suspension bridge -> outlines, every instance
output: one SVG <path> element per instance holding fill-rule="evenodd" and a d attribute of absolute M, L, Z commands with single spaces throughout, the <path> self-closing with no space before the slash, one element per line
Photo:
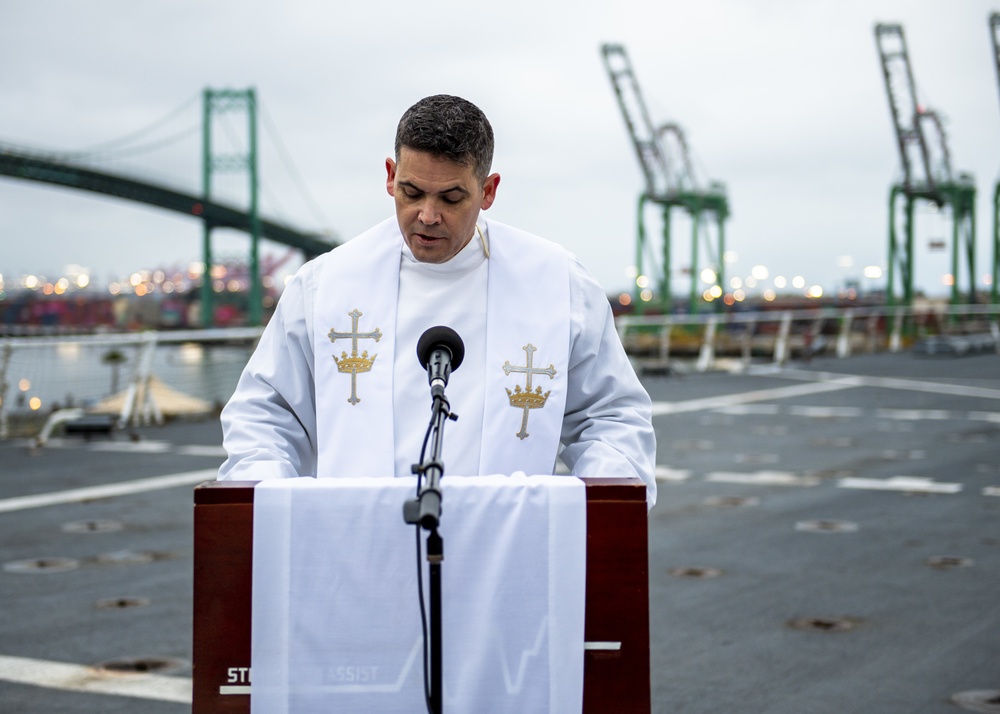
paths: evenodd
<path fill-rule="evenodd" d="M 253 90 L 238 91 L 205 89 L 203 93 L 201 191 L 185 189 L 122 171 L 115 172 L 94 167 L 99 162 L 151 154 L 188 138 L 193 133 L 190 128 L 156 139 L 167 123 L 182 113 L 192 102 L 188 102 L 148 127 L 121 139 L 101 144 L 91 149 L 72 153 L 45 151 L 0 142 L 0 176 L 110 196 L 185 215 L 202 222 L 204 229 L 203 251 L 205 268 L 201 291 L 203 327 L 212 325 L 213 288 L 208 276 L 213 263 L 211 233 L 216 227 L 245 232 L 250 238 L 250 267 L 248 320 L 257 325 L 261 320 L 261 300 L 257 242 L 263 238 L 299 251 L 309 260 L 336 247 L 337 242 L 326 234 L 293 226 L 286 221 L 259 216 L 258 197 L 260 186 L 258 170 L 257 119 L 259 106 Z M 221 172 L 245 172 L 248 179 L 247 206 L 213 196 L 213 175 Z M 296 178 L 300 192 L 315 214 L 320 213 L 302 183 L 272 123 L 268 120 L 265 124 L 289 172 Z M 235 112 L 245 114 L 246 125 L 243 131 L 235 131 L 226 116 Z M 221 129 L 225 128 L 228 142 L 219 142 L 214 137 Z"/>

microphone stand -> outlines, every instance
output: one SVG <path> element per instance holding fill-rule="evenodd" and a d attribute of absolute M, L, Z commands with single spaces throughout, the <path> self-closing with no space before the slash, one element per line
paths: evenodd
<path fill-rule="evenodd" d="M 418 525 L 429 532 L 426 543 L 426 555 L 429 566 L 430 623 L 430 689 L 428 699 L 428 707 L 431 714 L 442 714 L 443 696 L 441 601 L 441 564 L 443 560 L 443 541 L 438 531 L 441 513 L 441 498 L 440 481 L 444 468 L 441 459 L 444 425 L 447 419 L 456 420 L 458 415 L 452 414 L 442 389 L 433 391 L 432 417 L 430 426 L 431 452 L 423 462 L 412 467 L 414 473 L 424 477 L 416 498 L 407 500 L 403 508 L 404 522 L 413 525 Z"/>

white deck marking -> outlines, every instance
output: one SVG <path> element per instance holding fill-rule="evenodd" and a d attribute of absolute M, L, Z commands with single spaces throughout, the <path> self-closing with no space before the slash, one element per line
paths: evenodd
<path fill-rule="evenodd" d="M 1000 487 L 992 486 L 988 486 L 983 488 L 983 496 L 995 496 L 1000 497 Z"/>
<path fill-rule="evenodd" d="M 707 475 L 705 480 L 711 482 L 748 484 L 753 485 L 808 486 L 817 486 L 821 480 L 817 477 L 811 476 L 800 476 L 790 472 L 772 471 L 760 471 L 751 473 L 731 472 L 714 472 Z"/>
<path fill-rule="evenodd" d="M 153 674 L 111 673 L 94 667 L 58 662 L 0 655 L 0 680 L 42 687 L 99 694 L 114 695 L 187 704 L 192 703 L 192 682 L 190 678 L 173 677 Z"/>
<path fill-rule="evenodd" d="M 880 418 L 903 420 L 948 420 L 954 418 L 953 413 L 946 410 L 904 409 L 886 409 L 882 408 L 876 410 L 876 416 Z"/>
<path fill-rule="evenodd" d="M 88 450 L 99 452 L 132 453 L 166 453 L 170 451 L 174 448 L 170 442 L 154 440 L 142 440 L 137 442 L 127 441 L 118 441 L 96 442 L 88 445 Z"/>
<path fill-rule="evenodd" d="M 739 404 L 722 407 L 714 410 L 724 414 L 737 416 L 754 415 L 777 415 L 779 412 L 779 405 L 775 404 Z"/>
<path fill-rule="evenodd" d="M 27 496 L 14 497 L 0 500 L 0 513 L 61 504 L 72 503 L 93 499 L 113 497 L 169 488 L 192 485 L 205 481 L 215 480 L 218 472 L 217 468 L 212 468 L 102 485 Z"/>
<path fill-rule="evenodd" d="M 190 445 L 175 448 L 175 453 L 180 455 L 195 456 L 217 457 L 222 459 L 226 459 L 227 453 L 224 447 L 220 445 Z"/>
<path fill-rule="evenodd" d="M 788 410 L 790 415 L 811 418 L 825 419 L 828 418 L 857 418 L 863 416 L 864 412 L 861 408 L 854 407 L 818 406 L 790 406 Z"/>
<path fill-rule="evenodd" d="M 846 386 L 863 387 L 873 387 L 959 396 L 964 396 L 987 399 L 1000 399 L 1000 389 L 906 379 L 878 377 L 871 377 L 825 372 L 812 372 L 790 369 L 773 374 L 776 376 L 781 376 L 793 379 L 801 379 L 810 381 L 833 382 Z"/>
<path fill-rule="evenodd" d="M 968 420 L 974 420 L 985 421 L 1000 424 L 1000 412 L 990 412 L 974 411 L 968 413 Z"/>
<path fill-rule="evenodd" d="M 688 480 L 691 475 L 691 470 L 685 470 L 673 469 L 658 464 L 655 468 L 655 479 L 658 481 L 682 482 Z"/>
<path fill-rule="evenodd" d="M 838 483 L 838 487 L 843 488 L 873 490 L 952 494 L 960 492 L 964 486 L 959 483 L 952 483 L 936 482 L 930 478 L 903 476 L 898 476 L 887 479 L 871 479 L 854 477 L 841 479 Z"/>
<path fill-rule="evenodd" d="M 667 402 L 661 401 L 653 402 L 652 415 L 657 416 L 705 410 L 729 408 L 736 405 L 829 392 L 856 387 L 861 385 L 838 379 L 837 381 L 818 382 L 731 394 L 679 402 Z"/>

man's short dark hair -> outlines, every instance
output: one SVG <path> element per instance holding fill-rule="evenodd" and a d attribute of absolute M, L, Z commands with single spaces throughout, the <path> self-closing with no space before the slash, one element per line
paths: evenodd
<path fill-rule="evenodd" d="M 398 124 L 395 140 L 395 156 L 398 164 L 401 148 L 405 147 L 443 157 L 463 165 L 471 165 L 478 180 L 483 183 L 490 172 L 494 148 L 494 137 L 492 128 L 484 113 L 476 106 L 465 99 L 448 95 L 434 95 L 421 100 L 405 111 Z"/>

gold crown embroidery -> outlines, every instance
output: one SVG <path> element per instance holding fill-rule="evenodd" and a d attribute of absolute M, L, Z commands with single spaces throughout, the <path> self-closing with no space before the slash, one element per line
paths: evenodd
<path fill-rule="evenodd" d="M 374 339 L 377 343 L 383 335 L 377 327 L 372 331 L 363 333 L 358 332 L 358 326 L 359 318 L 364 314 L 355 308 L 349 315 L 352 319 L 352 325 L 351 332 L 344 333 L 336 331 L 333 327 L 328 334 L 329 341 L 334 342 L 338 339 L 352 339 L 352 349 L 349 357 L 346 351 L 342 351 L 341 358 L 332 357 L 337 365 L 338 372 L 351 375 L 351 394 L 347 401 L 352 405 L 356 405 L 361 401 L 357 394 L 357 374 L 371 371 L 377 355 L 370 355 L 366 349 L 359 356 L 358 349 L 358 339 Z"/>
<path fill-rule="evenodd" d="M 508 377 L 512 373 L 524 373 L 526 377 L 526 382 L 523 390 L 520 385 L 516 385 L 514 390 L 506 389 L 509 399 L 510 406 L 522 409 L 521 430 L 515 435 L 522 440 L 528 437 L 527 424 L 530 410 L 543 408 L 552 390 L 543 393 L 540 386 L 533 389 L 532 382 L 533 375 L 546 375 L 553 379 L 557 371 L 552 364 L 543 369 L 533 367 L 533 355 L 538 349 L 529 343 L 522 348 L 526 353 L 526 366 L 512 366 L 508 360 L 503 366 L 503 370 Z"/>

